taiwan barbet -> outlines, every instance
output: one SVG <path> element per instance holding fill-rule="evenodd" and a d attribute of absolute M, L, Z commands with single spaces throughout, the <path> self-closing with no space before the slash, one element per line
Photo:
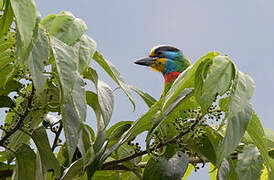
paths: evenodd
<path fill-rule="evenodd" d="M 162 96 L 166 94 L 175 80 L 180 74 L 182 72 L 189 66 L 191 65 L 191 63 L 189 59 L 182 53 L 182 51 L 177 48 L 170 46 L 165 45 L 161 45 L 153 48 L 150 52 L 149 56 L 141 59 L 135 62 L 136 64 L 151 67 L 153 71 L 154 70 L 159 72 L 163 74 L 164 78 L 164 90 Z"/>

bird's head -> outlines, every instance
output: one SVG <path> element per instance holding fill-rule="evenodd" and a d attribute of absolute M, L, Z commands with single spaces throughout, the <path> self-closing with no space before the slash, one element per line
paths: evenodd
<path fill-rule="evenodd" d="M 154 70 L 160 72 L 164 75 L 168 74 L 172 72 L 181 72 L 185 70 L 190 64 L 190 62 L 188 58 L 183 55 L 182 51 L 175 47 L 165 45 L 161 45 L 153 48 L 150 52 L 149 56 L 141 59 L 135 62 L 136 64 L 150 67 Z"/>
<path fill-rule="evenodd" d="M 172 83 L 178 76 L 181 72 L 182 72 L 191 64 L 188 58 L 184 56 L 184 54 L 178 48 L 170 46 L 164 45 L 153 47 L 148 57 L 145 57 L 135 62 L 136 64 L 150 67 L 154 70 L 162 73 L 165 79 L 165 85 Z M 165 91 L 167 90 L 167 86 L 165 86 Z"/>

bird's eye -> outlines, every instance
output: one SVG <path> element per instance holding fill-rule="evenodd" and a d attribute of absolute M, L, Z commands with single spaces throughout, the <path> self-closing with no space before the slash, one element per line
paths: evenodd
<path fill-rule="evenodd" d="M 163 53 L 160 51 L 156 53 L 159 55 L 161 55 Z"/>

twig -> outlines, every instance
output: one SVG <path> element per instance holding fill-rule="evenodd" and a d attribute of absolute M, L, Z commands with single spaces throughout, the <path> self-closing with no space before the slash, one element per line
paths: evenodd
<path fill-rule="evenodd" d="M 4 138 L 3 136 L 1 140 L 0 141 L 0 146 L 4 147 L 3 146 L 4 144 L 9 137 L 16 131 L 20 128 L 22 124 L 29 112 L 31 108 L 34 94 L 35 90 L 33 84 L 32 87 L 31 93 L 28 98 L 27 107 L 26 105 L 25 112 L 23 114 L 19 114 L 19 119 L 15 126 L 12 129 L 5 133 Z"/>
<path fill-rule="evenodd" d="M 185 131 L 181 132 L 181 133 L 170 140 L 163 143 L 161 143 L 157 146 L 144 151 L 136 152 L 136 153 L 132 155 L 122 159 L 116 160 L 111 161 L 104 164 L 103 163 L 102 169 L 108 169 L 112 167 L 114 167 L 121 163 L 128 161 L 135 158 L 146 154 L 156 149 L 162 148 L 163 147 L 167 145 L 167 144 L 174 143 L 183 136 L 189 133 L 190 132 L 194 131 L 194 130 L 196 126 L 200 121 L 200 119 L 197 119 L 191 126 L 187 131 Z M 201 160 L 201 162 L 200 162 L 200 159 L 198 163 L 205 162 Z"/>
<path fill-rule="evenodd" d="M 60 136 L 63 126 L 62 125 L 62 121 L 60 121 L 60 125 L 57 132 L 56 133 L 54 132 L 55 133 L 55 137 L 52 147 L 52 153 L 54 150 L 58 145 L 59 136 Z"/>

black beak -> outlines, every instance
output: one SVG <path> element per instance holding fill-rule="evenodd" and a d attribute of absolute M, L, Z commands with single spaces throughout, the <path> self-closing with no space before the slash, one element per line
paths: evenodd
<path fill-rule="evenodd" d="M 149 66 L 155 63 L 157 59 L 156 57 L 147 57 L 143 58 L 133 63 L 140 65 L 147 66 Z"/>

